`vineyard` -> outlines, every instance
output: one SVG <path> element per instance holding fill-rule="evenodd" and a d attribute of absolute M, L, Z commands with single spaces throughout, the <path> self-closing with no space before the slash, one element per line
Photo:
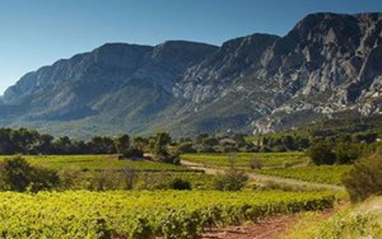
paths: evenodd
<path fill-rule="evenodd" d="M 269 169 L 261 170 L 262 175 L 263 174 L 301 180 L 311 182 L 330 184 L 341 185 L 342 183 L 342 178 L 346 173 L 350 171 L 351 167 L 350 165 L 337 165 L 333 166 L 313 166 L 297 168 L 273 169 Z"/>
<path fill-rule="evenodd" d="M 75 239 L 114 238 L 128 238 L 147 239 L 159 236 L 165 238 L 188 238 L 196 236 L 210 227 L 238 224 L 249 221 L 255 222 L 260 219 L 275 214 L 314 210 L 319 210 L 332 207 L 334 202 L 334 196 L 324 193 L 280 192 L 276 191 L 264 192 L 238 192 L 234 193 L 206 191 L 179 192 L 173 191 L 135 191 L 129 192 L 117 191 L 107 192 L 69 191 L 64 193 L 52 192 L 44 192 L 34 195 L 9 192 L 0 194 L 0 215 L 1 219 L 0 228 L 1 232 L 0 238 L 36 239 L 45 238 Z"/>
<path fill-rule="evenodd" d="M 235 166 L 240 167 L 249 167 L 251 159 L 255 158 L 262 159 L 265 166 L 271 167 L 278 166 L 291 166 L 296 164 L 303 163 L 308 161 L 308 159 L 303 152 L 286 152 L 282 153 L 245 153 L 223 154 L 218 153 L 204 154 L 188 154 L 182 155 L 182 159 L 211 166 L 229 166 L 233 162 Z"/>
<path fill-rule="evenodd" d="M 188 171 L 188 169 L 181 166 L 174 165 L 170 164 L 166 164 L 142 159 L 132 160 L 119 160 L 116 155 L 50 155 L 48 156 L 24 156 L 31 164 L 38 165 L 50 168 L 59 169 L 67 167 L 72 167 L 84 170 L 114 169 L 132 168 L 143 171 Z M 8 156 L 1 156 L 0 160 L 5 158 Z"/>

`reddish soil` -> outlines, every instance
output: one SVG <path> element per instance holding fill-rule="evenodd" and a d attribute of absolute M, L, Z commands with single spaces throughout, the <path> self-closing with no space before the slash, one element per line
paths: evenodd
<path fill-rule="evenodd" d="M 240 226 L 234 226 L 226 228 L 213 230 L 202 235 L 202 239 L 276 239 L 286 230 L 288 226 L 292 225 L 296 217 L 289 215 L 285 215 L 283 216 L 277 216 L 255 224 Z"/>

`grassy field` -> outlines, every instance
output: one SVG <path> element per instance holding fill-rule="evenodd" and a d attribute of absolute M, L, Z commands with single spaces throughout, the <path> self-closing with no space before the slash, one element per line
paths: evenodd
<path fill-rule="evenodd" d="M 373 239 L 382 238 L 382 197 L 373 198 L 356 206 L 344 207 L 342 208 L 328 219 L 326 215 L 316 212 L 311 212 L 300 215 L 299 220 L 284 234 L 286 235 L 280 239 L 314 239 L 318 238 L 323 239 L 342 238 L 346 239 L 359 238 L 368 238 Z"/>
<path fill-rule="evenodd" d="M 289 166 L 297 164 L 306 162 L 309 160 L 303 152 L 286 152 L 282 153 L 245 153 L 223 154 L 216 153 L 206 154 L 188 154 L 182 155 L 182 159 L 211 166 L 230 166 L 230 162 L 233 161 L 236 167 L 250 167 L 250 160 L 254 158 L 258 158 L 263 160 L 265 166 L 271 167 L 276 166 L 281 166 L 285 165 Z"/>
<path fill-rule="evenodd" d="M 43 155 L 44 156 L 24 156 L 31 164 L 36 165 L 44 166 L 50 168 L 59 169 L 67 167 L 72 167 L 84 170 L 116 169 L 131 168 L 144 171 L 190 171 L 187 168 L 180 166 L 169 164 L 160 163 L 147 160 L 119 160 L 116 155 L 51 155 L 47 156 Z M 10 156 L 1 156 L 0 159 L 1 160 Z"/>
<path fill-rule="evenodd" d="M 189 192 L 169 191 L 136 191 L 128 192 L 124 191 L 98 192 L 79 191 L 73 192 L 44 192 L 33 195 L 10 192 L 0 194 L 0 218 L 2 218 L 0 225 L 0 238 L 37 239 L 44 238 L 77 239 L 126 238 L 139 239 L 161 236 L 165 238 L 190 238 L 200 234 L 203 228 L 208 226 L 237 224 L 249 221 L 256 221 L 261 218 L 275 214 L 324 209 L 332 207 L 334 202 L 334 197 L 326 193 L 278 192 L 239 192 L 193 191 Z"/>
<path fill-rule="evenodd" d="M 340 185 L 342 180 L 343 175 L 350 171 L 351 167 L 350 165 L 336 165 L 332 166 L 311 166 L 294 168 L 276 169 L 264 169 L 259 172 L 263 174 L 281 177 L 290 178 L 311 182 Z"/>

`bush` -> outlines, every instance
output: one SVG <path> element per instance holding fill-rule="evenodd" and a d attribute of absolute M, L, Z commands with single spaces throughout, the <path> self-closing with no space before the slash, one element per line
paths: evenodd
<path fill-rule="evenodd" d="M 37 192 L 41 190 L 48 190 L 59 186 L 60 182 L 60 179 L 56 171 L 40 167 L 34 167 L 29 164 L 25 159 L 20 156 L 15 156 L 17 157 L 10 158 L 1 163 L 0 169 L 1 181 L 1 185 L 3 190 L 15 191 L 22 192 L 29 190 L 32 192 Z"/>
<path fill-rule="evenodd" d="M 180 159 L 180 153 L 178 152 L 170 152 L 172 153 L 168 153 L 161 155 L 157 156 L 156 159 L 158 161 L 165 163 L 177 165 L 180 165 L 181 160 Z"/>
<path fill-rule="evenodd" d="M 231 153 L 238 152 L 239 150 L 239 148 L 235 146 L 229 145 L 225 145 L 223 148 L 223 153 Z"/>
<path fill-rule="evenodd" d="M 34 167 L 32 171 L 31 172 L 31 182 L 29 186 L 29 190 L 32 192 L 38 192 L 44 190 L 48 190 L 52 189 L 57 188 L 60 186 L 60 178 L 57 172 L 54 170 L 42 167 Z"/>
<path fill-rule="evenodd" d="M 76 189 L 76 185 L 79 183 L 80 179 L 80 171 L 78 168 L 72 167 L 64 167 L 59 173 L 59 175 L 61 183 L 61 188 L 66 190 L 69 189 Z"/>
<path fill-rule="evenodd" d="M 264 160 L 259 158 L 252 158 L 249 163 L 250 163 L 250 168 L 253 169 L 260 169 L 262 168 L 264 164 Z"/>
<path fill-rule="evenodd" d="M 272 148 L 272 152 L 285 152 L 289 150 L 283 145 L 277 145 L 273 147 Z"/>
<path fill-rule="evenodd" d="M 248 179 L 248 175 L 245 174 L 245 172 L 232 168 L 227 170 L 223 173 L 219 174 L 215 177 L 214 186 L 216 190 L 225 191 L 238 191 L 242 190 L 249 178 Z"/>
<path fill-rule="evenodd" d="M 133 147 L 131 147 L 127 149 L 123 152 L 123 158 L 135 159 L 139 158 L 143 158 L 144 154 L 144 152 L 140 149 Z"/>
<path fill-rule="evenodd" d="M 115 190 L 117 189 L 121 179 L 120 179 L 119 175 L 115 174 L 112 170 L 106 169 L 103 170 L 93 175 L 93 178 L 92 178 L 88 189 L 98 191 L 102 191 Z"/>
<path fill-rule="evenodd" d="M 330 165 L 334 164 L 336 157 L 336 156 L 332 151 L 332 147 L 331 147 L 327 144 L 323 142 L 319 142 L 317 143 L 312 145 L 308 150 L 308 155 L 311 159 L 316 165 L 322 165 L 326 164 Z"/>
<path fill-rule="evenodd" d="M 185 143 L 181 143 L 178 147 L 177 150 L 182 153 L 195 153 L 197 152 L 195 148 L 194 148 L 192 143 L 188 142 L 183 142 Z"/>
<path fill-rule="evenodd" d="M 2 163 L 1 167 L 2 185 L 4 190 L 23 192 L 25 191 L 31 182 L 31 176 L 32 168 L 26 160 L 20 156 L 15 156 L 17 157 L 7 159 Z"/>
<path fill-rule="evenodd" d="M 128 190 L 132 190 L 133 189 L 136 182 L 138 178 L 138 172 L 136 169 L 132 168 L 124 168 L 122 171 L 122 176 L 124 179 L 124 189 Z"/>
<path fill-rule="evenodd" d="M 352 201 L 360 201 L 366 199 L 372 195 L 382 195 L 382 153 L 380 149 L 380 151 L 366 158 L 363 158 L 355 162 L 353 168 L 349 174 L 344 178 L 343 182 L 349 194 Z"/>
<path fill-rule="evenodd" d="M 339 143 L 334 149 L 336 156 L 336 163 L 339 164 L 345 164 L 352 163 L 358 158 L 359 158 L 362 153 L 362 149 L 361 145 L 357 144 L 351 144 Z"/>
<path fill-rule="evenodd" d="M 199 148 L 198 152 L 201 153 L 216 153 L 216 151 L 214 147 L 210 146 L 201 146 L 203 147 Z"/>
<path fill-rule="evenodd" d="M 189 181 L 179 178 L 175 178 L 170 182 L 169 187 L 170 189 L 179 190 L 191 190 L 192 188 L 191 183 Z"/>

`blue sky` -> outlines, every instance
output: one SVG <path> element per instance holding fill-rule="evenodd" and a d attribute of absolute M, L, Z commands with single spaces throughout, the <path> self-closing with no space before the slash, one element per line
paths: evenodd
<path fill-rule="evenodd" d="M 179 39 L 205 42 L 219 45 L 226 40 L 236 37 L 259 32 L 283 35 L 287 33 L 297 21 L 309 13 L 326 11 L 344 13 L 351 13 L 377 11 L 382 11 L 382 0 L 133 0 L 9 0 L 0 2 L 0 95 L 9 86 L 13 84 L 23 75 L 44 65 L 48 65 L 61 58 L 67 58 L 77 53 L 91 50 L 107 42 L 123 42 L 154 45 L 170 39 Z"/>

